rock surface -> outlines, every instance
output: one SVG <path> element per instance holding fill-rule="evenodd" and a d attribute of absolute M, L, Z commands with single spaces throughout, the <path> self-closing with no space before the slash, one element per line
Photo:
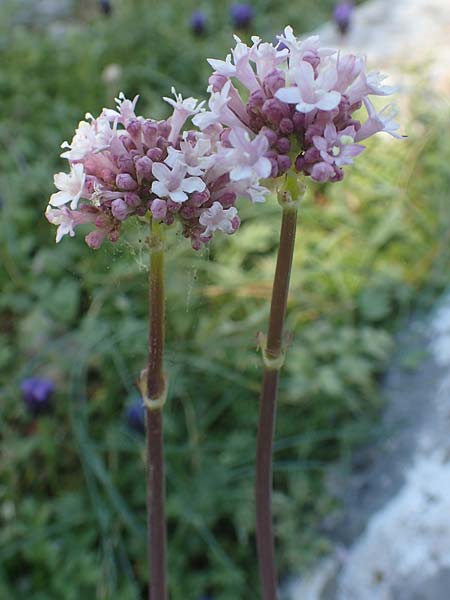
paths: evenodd
<path fill-rule="evenodd" d="M 324 44 L 366 54 L 370 64 L 378 69 L 387 67 L 397 82 L 399 77 L 405 85 L 412 80 L 421 79 L 439 91 L 447 93 L 450 91 L 450 71 L 448 67 L 450 60 L 450 2 L 446 0 L 370 0 L 355 9 L 351 27 L 347 36 L 341 36 L 332 22 L 320 28 L 319 33 Z"/>
<path fill-rule="evenodd" d="M 292 588 L 291 600 L 448 600 L 450 596 L 450 320 L 450 295 L 432 317 L 412 324 L 399 341 L 398 354 L 387 377 L 385 388 L 388 405 L 383 424 L 384 433 L 376 445 L 364 451 L 366 466 L 360 474 L 351 474 L 340 482 L 346 493 L 344 499 L 344 516 L 335 531 L 340 543 L 335 554 L 317 567 L 316 571 Z M 418 369 L 412 371 L 402 368 L 408 353 L 427 350 L 428 354 Z"/>

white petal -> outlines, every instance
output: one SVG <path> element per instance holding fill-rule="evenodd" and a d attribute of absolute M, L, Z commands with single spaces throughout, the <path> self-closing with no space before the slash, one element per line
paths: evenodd
<path fill-rule="evenodd" d="M 201 178 L 197 177 L 191 177 L 183 180 L 181 186 L 184 191 L 191 193 L 196 191 L 201 192 L 205 190 L 206 184 Z"/>
<path fill-rule="evenodd" d="M 325 94 L 317 101 L 316 106 L 318 109 L 327 111 L 328 110 L 332 110 L 338 106 L 340 102 L 341 98 L 341 93 L 334 91 L 332 91 Z"/>
<path fill-rule="evenodd" d="M 230 173 L 230 177 L 232 181 L 239 181 L 248 178 L 252 177 L 253 171 L 251 167 L 242 165 L 244 166 L 238 166 L 232 169 Z"/>
<path fill-rule="evenodd" d="M 58 207 L 64 205 L 70 201 L 72 200 L 72 195 L 69 193 L 65 191 L 60 191 L 51 195 L 50 200 L 50 205 Z"/>
<path fill-rule="evenodd" d="M 296 106 L 296 110 L 299 112 L 304 113 L 308 113 L 315 109 L 316 105 L 301 101 Z"/>
<path fill-rule="evenodd" d="M 165 184 L 159 181 L 156 181 L 152 183 L 151 191 L 159 197 L 162 198 L 166 197 L 168 194 L 168 190 Z"/>
<path fill-rule="evenodd" d="M 170 199 L 175 202 L 177 203 L 181 203 L 187 200 L 188 198 L 187 194 L 180 190 L 179 191 L 171 192 L 169 194 Z"/>
<path fill-rule="evenodd" d="M 169 169 L 165 164 L 157 162 L 153 164 L 152 168 L 152 172 L 155 177 L 161 181 L 166 180 L 169 178 L 171 173 Z"/>
<path fill-rule="evenodd" d="M 300 91 L 297 87 L 292 87 L 288 88 L 282 88 L 278 90 L 275 94 L 276 98 L 283 102 L 288 103 L 294 104 L 301 101 L 302 99 Z"/>

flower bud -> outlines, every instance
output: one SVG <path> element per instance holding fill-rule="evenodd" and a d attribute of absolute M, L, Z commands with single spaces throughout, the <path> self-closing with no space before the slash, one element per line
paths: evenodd
<path fill-rule="evenodd" d="M 279 170 L 279 174 L 285 173 L 287 171 L 291 168 L 292 162 L 289 156 L 287 155 L 279 155 L 277 158 L 277 162 Z"/>
<path fill-rule="evenodd" d="M 24 401 L 27 408 L 31 415 L 35 417 L 39 415 L 51 412 L 53 406 L 52 403 L 52 398 L 54 391 L 54 385 L 51 380 L 43 378 L 30 378 L 23 380 L 21 385 L 21 389 Z"/>
<path fill-rule="evenodd" d="M 127 122 L 126 129 L 128 133 L 129 133 L 131 137 L 136 138 L 140 135 L 142 130 L 142 126 L 139 120 L 137 119 L 131 119 Z"/>
<path fill-rule="evenodd" d="M 213 73 L 209 78 L 208 82 L 211 87 L 213 92 L 220 92 L 227 81 L 226 77 L 217 73 Z"/>
<path fill-rule="evenodd" d="M 250 4 L 244 3 L 233 5 L 230 10 L 230 14 L 234 27 L 238 29 L 246 29 L 250 26 L 252 21 L 254 17 L 254 9 Z"/>
<path fill-rule="evenodd" d="M 146 154 L 148 158 L 149 158 L 154 162 L 160 162 L 162 159 L 164 155 L 163 151 L 159 148 L 158 147 L 154 147 L 154 148 L 149 149 Z"/>
<path fill-rule="evenodd" d="M 121 221 L 125 220 L 129 213 L 129 206 L 123 199 L 119 198 L 113 201 L 111 205 L 111 211 L 113 216 L 117 219 Z"/>
<path fill-rule="evenodd" d="M 204 11 L 197 10 L 192 13 L 190 20 L 190 27 L 193 34 L 197 36 L 201 36 L 205 34 L 207 29 L 207 17 Z"/>
<path fill-rule="evenodd" d="M 315 181 L 320 182 L 325 182 L 331 180 L 335 176 L 335 172 L 333 168 L 330 164 L 323 162 L 317 162 L 313 167 L 311 172 L 311 176 Z"/>
<path fill-rule="evenodd" d="M 167 212 L 167 204 L 164 200 L 158 199 L 153 200 L 151 204 L 151 211 L 152 215 L 156 220 L 161 221 L 165 219 Z"/>
<path fill-rule="evenodd" d="M 136 208 L 137 207 L 141 204 L 141 200 L 138 194 L 132 192 L 128 192 L 124 195 L 124 199 L 127 204 L 132 208 Z"/>
<path fill-rule="evenodd" d="M 139 188 L 137 183 L 130 174 L 126 173 L 122 173 L 116 176 L 116 184 L 119 189 L 125 191 L 134 191 Z"/>
<path fill-rule="evenodd" d="M 135 164 L 137 177 L 139 182 L 143 180 L 151 181 L 153 179 L 152 170 L 153 161 L 146 156 L 145 156 L 138 159 Z"/>
<path fill-rule="evenodd" d="M 123 155 L 118 157 L 117 162 L 119 168 L 122 173 L 126 173 L 133 174 L 135 173 L 135 169 L 134 162 L 130 156 L 127 155 Z"/>
<path fill-rule="evenodd" d="M 268 74 L 265 78 L 263 82 L 263 88 L 267 95 L 274 96 L 277 91 L 285 86 L 285 76 L 280 71 L 275 69 L 275 70 Z"/>
<path fill-rule="evenodd" d="M 202 192 L 195 192 L 191 195 L 190 199 L 190 203 L 192 203 L 197 208 L 201 206 L 206 202 L 209 200 L 210 196 L 208 189 L 204 189 L 206 190 Z"/>
<path fill-rule="evenodd" d="M 282 137 L 278 139 L 276 146 L 279 151 L 283 154 L 287 154 L 290 152 L 291 144 L 289 139 L 285 137 Z"/>
<path fill-rule="evenodd" d="M 348 31 L 351 25 L 354 7 L 352 2 L 347 1 L 343 1 L 338 3 L 334 10 L 333 17 L 335 23 L 339 31 L 344 36 Z"/>
<path fill-rule="evenodd" d="M 145 408 L 143 404 L 142 400 L 137 400 L 127 406 L 125 413 L 125 416 L 128 427 L 135 432 L 139 434 L 144 435 L 146 430 L 145 425 Z"/>
<path fill-rule="evenodd" d="M 294 129 L 294 124 L 292 119 L 284 117 L 280 122 L 279 127 L 280 132 L 284 135 L 289 135 L 293 133 Z"/>

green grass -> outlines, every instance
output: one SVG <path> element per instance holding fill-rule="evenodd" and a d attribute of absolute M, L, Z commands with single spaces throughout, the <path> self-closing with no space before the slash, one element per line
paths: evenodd
<path fill-rule="evenodd" d="M 94 252 L 84 245 L 82 234 L 55 247 L 53 230 L 42 216 L 58 167 L 58 148 L 87 110 L 96 113 L 120 88 L 130 95 L 140 92 L 142 112 L 162 115 L 165 109 L 159 99 L 175 83 L 180 92 L 200 94 L 208 73 L 205 56 L 222 56 L 231 43 L 231 30 L 226 23 L 227 4 L 211 7 L 212 35 L 195 41 L 185 26 L 194 3 L 154 2 L 122 2 L 113 19 L 73 23 L 64 35 L 47 36 L 41 31 L 10 27 L 7 19 L 0 19 L 0 193 L 2 201 L 0 231 L 0 483 L 0 597 L 33 600 L 90 598 L 132 600 L 143 597 L 146 581 L 144 440 L 126 430 L 122 413 L 145 361 L 147 331 L 145 230 L 131 223 L 122 242 Z M 282 381 L 275 459 L 277 557 L 283 577 L 301 570 L 329 548 L 319 526 L 323 518 L 339 507 L 326 486 L 328 469 L 337 461 L 346 461 L 355 446 L 373 437 L 382 400 L 377 383 L 390 355 L 396 324 L 416 307 L 427 304 L 447 283 L 449 263 L 449 140 L 442 133 L 449 120 L 417 96 L 406 143 L 375 140 L 341 184 L 312 187 L 301 209 L 287 325 L 293 336 Z M 166 415 L 170 580 L 172 600 L 195 599 L 204 592 L 224 600 L 256 598 L 252 476 L 261 360 L 256 349 L 257 332 L 266 328 L 280 213 L 273 199 L 262 206 L 242 206 L 243 226 L 238 235 L 217 241 L 201 254 L 193 253 L 175 228 L 169 232 L 167 307 L 168 331 L 167 364 L 171 383 Z M 292 3 L 260 2 L 254 31 L 270 39 L 288 20 L 299 29 L 310 28 L 324 18 L 331 3 L 322 2 L 309 11 Z M 56 414 L 34 421 L 27 415 L 20 399 L 19 381 L 30 375 L 51 376 L 57 385 Z M 122 66 L 122 78 L 113 86 L 104 84 L 100 73 L 112 62 Z"/>

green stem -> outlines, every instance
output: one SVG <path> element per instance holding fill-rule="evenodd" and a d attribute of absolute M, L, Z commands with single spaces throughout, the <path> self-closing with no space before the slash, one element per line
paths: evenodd
<path fill-rule="evenodd" d="M 257 446 L 255 491 L 256 503 L 256 529 L 261 591 L 262 600 L 277 600 L 277 578 L 275 560 L 272 507 L 273 465 L 273 442 L 276 420 L 276 410 L 279 375 L 284 359 L 283 334 L 295 240 L 297 221 L 297 202 L 292 200 L 289 192 L 285 191 L 283 196 L 280 192 L 279 201 L 283 208 L 280 241 L 273 287 L 267 338 L 263 344 L 264 374 L 261 397 Z"/>
<path fill-rule="evenodd" d="M 150 582 L 149 589 L 149 600 L 167 600 L 166 563 L 165 481 L 163 434 L 163 419 L 162 406 L 147 407 L 146 413 L 147 421 L 148 484 L 148 538 Z M 164 245 L 161 225 L 152 220 L 149 242 L 150 250 L 149 299 L 150 315 L 148 364 L 146 376 L 147 398 L 154 403 L 165 397 L 167 386 L 163 371 L 163 363 L 165 328 L 164 273 Z"/>

